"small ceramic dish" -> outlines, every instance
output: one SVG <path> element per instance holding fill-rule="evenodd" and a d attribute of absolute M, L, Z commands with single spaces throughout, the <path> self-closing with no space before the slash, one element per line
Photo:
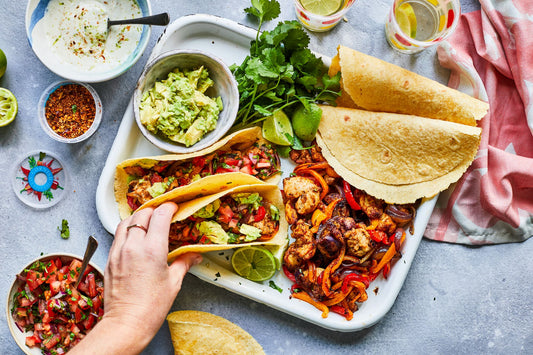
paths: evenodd
<path fill-rule="evenodd" d="M 226 134 L 233 124 L 237 114 L 239 103 L 239 95 L 237 83 L 227 65 L 220 59 L 206 52 L 195 50 L 173 50 L 163 53 L 147 64 L 138 81 L 133 97 L 133 109 L 136 122 L 143 135 L 153 144 L 162 150 L 174 153 L 190 153 L 207 147 L 216 142 Z M 202 66 L 207 69 L 209 76 L 215 84 L 206 91 L 206 95 L 212 98 L 221 97 L 223 108 L 219 115 L 215 129 L 207 133 L 196 143 L 188 147 L 177 142 L 172 141 L 161 135 L 152 133 L 141 123 L 140 114 L 140 104 L 144 93 L 152 88 L 156 82 L 167 78 L 169 72 L 175 69 L 184 70 L 195 70 Z"/>
<path fill-rule="evenodd" d="M 41 355 L 42 353 L 38 346 L 36 347 L 30 347 L 26 345 L 26 338 L 33 335 L 33 331 L 26 332 L 17 325 L 12 314 L 12 311 L 14 303 L 14 296 L 18 291 L 19 287 L 23 288 L 26 283 L 22 277 L 18 276 L 22 274 L 25 270 L 30 268 L 35 262 L 47 262 L 58 258 L 62 261 L 63 265 L 69 265 L 72 260 L 77 258 L 81 263 L 82 257 L 68 253 L 54 253 L 43 256 L 41 256 L 33 260 L 20 270 L 20 273 L 15 278 L 11 286 L 7 295 L 6 306 L 6 320 L 12 336 L 17 344 L 24 353 L 28 355 Z M 91 262 L 89 264 L 96 272 L 96 279 L 103 279 L 103 271 L 98 266 Z M 90 271 L 88 266 L 86 273 Z M 82 283 L 80 283 L 79 290 Z"/>
<path fill-rule="evenodd" d="M 65 143 L 78 143 L 87 139 L 95 133 L 101 121 L 103 113 L 102 103 L 97 93 L 90 85 L 79 82 L 65 81 L 60 81 L 50 85 L 50 86 L 45 89 L 38 103 L 38 115 L 41 126 L 48 135 L 55 140 Z M 53 93 L 60 88 L 67 85 L 78 85 L 88 90 L 94 100 L 95 108 L 95 116 L 91 125 L 85 130 L 83 134 L 71 138 L 61 135 L 52 128 L 49 123 L 46 116 L 46 106 L 48 101 Z M 81 108 L 79 108 L 75 105 L 71 105 L 70 107 L 66 107 L 67 110 L 71 110 L 74 114 L 76 110 L 81 112 Z"/>
<path fill-rule="evenodd" d="M 71 2 L 56 6 L 53 0 L 29 0 L 26 8 L 25 23 L 27 38 L 32 49 L 41 62 L 50 70 L 56 74 L 68 80 L 93 83 L 112 79 L 122 74 L 135 64 L 142 55 L 148 44 L 152 28 L 148 25 L 144 25 L 140 30 L 140 37 L 135 33 L 136 46 L 128 46 L 131 42 L 119 40 L 122 31 L 127 26 L 114 26 L 105 34 L 105 27 L 98 27 L 101 23 L 98 16 L 106 17 L 111 10 L 107 8 L 114 2 L 89 2 L 87 6 L 92 6 L 96 19 L 88 15 L 82 16 L 78 13 L 70 13 L 67 9 Z M 138 10 L 130 10 L 137 14 L 133 17 L 151 16 L 150 0 L 137 0 Z M 97 48 L 103 48 L 107 42 L 115 41 L 118 41 L 106 47 L 113 49 L 108 52 L 103 52 L 101 57 L 91 53 L 100 53 Z M 115 20 L 131 17 L 131 13 L 126 12 L 127 15 L 115 14 L 108 16 Z M 115 2 L 124 1 L 124 6 L 115 8 L 127 9 L 132 0 L 115 0 Z M 99 37 L 94 36 L 95 31 L 80 30 L 84 28 L 97 28 Z M 87 38 L 93 45 L 84 47 L 74 43 L 87 43 Z M 82 18 L 93 21 L 80 23 L 75 21 Z M 138 31 L 133 27 L 129 27 L 126 31 Z M 51 38 L 55 32 L 59 33 L 58 38 Z M 112 50 L 120 55 L 111 54 Z M 61 11 L 67 12 L 64 16 Z M 90 59 L 86 58 L 97 58 L 98 60 Z"/>

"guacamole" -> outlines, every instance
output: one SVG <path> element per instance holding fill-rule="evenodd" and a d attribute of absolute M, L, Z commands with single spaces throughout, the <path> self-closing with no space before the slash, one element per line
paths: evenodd
<path fill-rule="evenodd" d="M 203 66 L 195 70 L 182 70 L 176 69 L 169 73 L 167 78 L 156 82 L 154 86 L 143 94 L 140 105 L 140 121 L 151 132 L 162 135 L 172 141 L 181 143 L 188 147 L 196 143 L 207 133 L 215 129 L 218 118 L 222 108 L 222 101 L 220 97 L 213 99 L 205 94 L 206 90 L 215 84 L 209 77 L 208 71 Z"/>

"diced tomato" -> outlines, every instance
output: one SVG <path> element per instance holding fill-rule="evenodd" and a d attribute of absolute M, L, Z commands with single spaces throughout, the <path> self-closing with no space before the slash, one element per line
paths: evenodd
<path fill-rule="evenodd" d="M 101 307 L 102 305 L 102 301 L 100 297 L 101 296 L 96 296 L 91 299 L 91 300 L 93 304 L 92 308 L 94 311 L 98 311 Z"/>
<path fill-rule="evenodd" d="M 82 324 L 85 329 L 88 330 L 92 329 L 95 323 L 96 319 L 96 318 L 93 314 L 89 314 L 86 320 L 83 321 Z"/>
<path fill-rule="evenodd" d="M 256 164 L 256 168 L 260 169 L 263 168 L 267 168 L 271 167 L 271 163 L 267 160 L 263 159 Z"/>
<path fill-rule="evenodd" d="M 83 313 L 81 309 L 76 305 L 75 311 L 74 312 L 75 318 L 75 322 L 78 323 L 82 321 Z"/>
<path fill-rule="evenodd" d="M 219 207 L 218 212 L 218 220 L 223 223 L 228 224 L 231 220 L 233 218 L 234 214 L 229 205 L 225 204 L 224 204 Z"/>
<path fill-rule="evenodd" d="M 22 317 L 27 317 L 27 309 L 25 308 L 20 307 L 16 309 L 16 312 L 17 316 Z"/>
<path fill-rule="evenodd" d="M 78 305 L 82 310 L 86 310 L 90 308 L 89 304 L 88 303 L 84 297 L 80 297 L 80 299 L 78 301 Z"/>
<path fill-rule="evenodd" d="M 39 287 L 44 281 L 42 277 L 41 273 L 38 272 L 34 270 L 29 270 L 26 275 L 26 282 L 30 290 L 32 291 Z"/>
<path fill-rule="evenodd" d="M 25 342 L 28 347 L 33 347 L 36 345 L 41 343 L 41 339 L 37 336 L 34 335 L 26 337 L 26 342 Z"/>
<path fill-rule="evenodd" d="M 28 307 L 32 305 L 36 300 L 33 301 L 33 302 L 27 298 L 23 297 L 22 296 L 19 300 L 19 305 L 22 307 Z"/>
<path fill-rule="evenodd" d="M 192 161 L 193 166 L 198 167 L 203 167 L 206 163 L 206 159 L 203 157 L 194 157 Z"/>
<path fill-rule="evenodd" d="M 50 290 L 52 291 L 52 295 L 54 295 L 61 291 L 61 282 L 59 281 L 55 281 L 51 283 L 50 284 Z"/>
<path fill-rule="evenodd" d="M 246 174 L 252 175 L 253 171 L 252 167 L 250 166 L 252 165 L 246 165 L 242 167 L 239 171 Z"/>
<path fill-rule="evenodd" d="M 257 222 L 258 222 L 264 219 L 266 214 L 266 208 L 265 210 L 264 206 L 259 206 L 254 216 L 254 221 Z"/>
<path fill-rule="evenodd" d="M 159 174 L 155 173 L 154 173 L 150 179 L 150 181 L 152 185 L 156 183 L 164 181 L 163 180 L 163 179 Z"/>
<path fill-rule="evenodd" d="M 76 281 L 78 276 L 81 269 L 81 261 L 77 260 L 78 259 L 73 259 L 69 267 L 68 278 L 67 278 L 69 282 L 74 282 Z"/>
<path fill-rule="evenodd" d="M 42 320 L 43 324 L 45 324 L 50 323 L 52 319 L 49 313 L 47 312 L 49 311 L 45 311 L 42 315 Z"/>
<path fill-rule="evenodd" d="M 58 268 L 57 267 L 54 261 L 55 260 L 50 260 L 46 266 L 45 265 L 45 270 L 44 274 L 45 278 L 55 274 Z"/>
<path fill-rule="evenodd" d="M 241 163 L 242 165 L 242 161 L 234 158 L 232 157 L 228 157 L 225 159 L 225 163 L 228 165 L 233 166 L 240 166 Z"/>
<path fill-rule="evenodd" d="M 88 293 L 91 298 L 96 296 L 97 294 L 96 287 L 95 278 L 93 273 L 89 273 L 86 277 L 86 279 L 88 283 Z"/>
<path fill-rule="evenodd" d="M 58 334 L 54 334 L 51 338 L 46 339 L 43 341 L 43 345 L 48 349 L 50 349 L 52 348 L 60 342 L 61 338 L 62 337 Z"/>
<path fill-rule="evenodd" d="M 128 205 L 133 211 L 137 210 L 140 206 L 134 199 L 133 197 L 129 196 L 127 196 L 127 201 Z"/>

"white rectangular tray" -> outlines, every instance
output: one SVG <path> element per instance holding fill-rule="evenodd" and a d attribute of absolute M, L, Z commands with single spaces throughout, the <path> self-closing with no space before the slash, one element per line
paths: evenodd
<path fill-rule="evenodd" d="M 295 299 L 289 299 L 291 283 L 280 271 L 271 280 L 284 291 L 280 292 L 269 286 L 269 282 L 260 283 L 252 282 L 240 277 L 233 272 L 229 261 L 232 251 L 206 253 L 203 262 L 189 271 L 201 279 L 238 294 L 323 327 L 338 331 L 355 331 L 371 326 L 380 320 L 391 308 L 403 284 L 435 204 L 436 197 L 421 204 L 418 210 L 414 225 L 415 234 L 408 236 L 402 250 L 402 257 L 393 267 L 388 279 L 379 278 L 373 282 L 368 290 L 368 300 L 362 304 L 350 322 L 333 312 L 325 319 L 321 317 L 321 312 L 305 302 Z M 223 60 L 227 65 L 240 64 L 249 52 L 249 44 L 256 34 L 255 30 L 226 19 L 208 15 L 189 15 L 181 18 L 169 25 L 156 44 L 150 56 L 149 61 L 162 52 L 175 49 L 198 49 L 210 52 Z M 126 159 L 164 153 L 144 138 L 136 125 L 130 101 L 122 121 L 99 180 L 96 195 L 97 212 L 104 227 L 113 234 L 120 220 L 113 190 L 115 168 L 117 164 Z M 282 162 L 283 178 L 289 175 L 292 170 L 291 164 L 286 160 Z"/>

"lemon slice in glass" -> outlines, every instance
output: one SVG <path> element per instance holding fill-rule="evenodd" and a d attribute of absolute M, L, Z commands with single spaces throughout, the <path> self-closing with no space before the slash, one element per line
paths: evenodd
<path fill-rule="evenodd" d="M 282 110 L 278 110 L 271 116 L 269 116 L 264 120 L 262 128 L 262 133 L 264 138 L 273 143 L 278 145 L 287 146 L 291 145 L 292 142 L 293 132 L 292 126 L 290 120 L 287 116 Z"/>
<path fill-rule="evenodd" d="M 402 32 L 406 35 L 416 40 L 417 28 L 417 23 L 416 16 L 412 7 L 409 3 L 404 3 L 398 7 L 396 11 L 396 20 Z"/>
<path fill-rule="evenodd" d="M 314 14 L 322 16 L 328 16 L 338 11 L 343 3 L 343 0 L 300 0 L 301 5 L 308 11 Z"/>
<path fill-rule="evenodd" d="M 11 91 L 4 88 L 0 88 L 0 127 L 6 126 L 14 120 L 17 114 L 18 110 L 18 104 L 16 98 Z"/>
<path fill-rule="evenodd" d="M 237 274 L 252 281 L 264 281 L 269 279 L 276 273 L 277 267 L 276 261 L 272 253 L 267 249 L 263 247 L 250 246 L 237 249 L 233 254 L 231 261 L 233 268 Z"/>

